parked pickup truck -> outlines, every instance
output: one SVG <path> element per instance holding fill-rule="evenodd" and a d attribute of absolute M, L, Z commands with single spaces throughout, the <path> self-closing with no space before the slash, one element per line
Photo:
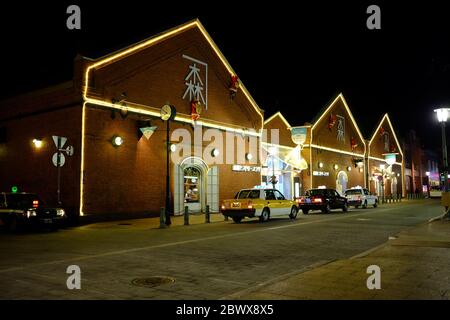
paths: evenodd
<path fill-rule="evenodd" d="M 266 222 L 272 217 L 287 215 L 292 219 L 297 218 L 298 209 L 294 201 L 286 199 L 278 190 L 269 188 L 266 189 L 258 188 L 252 189 L 244 189 L 239 191 L 233 199 L 224 200 L 221 206 L 221 212 L 224 216 L 232 218 L 235 223 L 240 223 L 243 218 L 248 217 L 259 217 L 261 222 Z"/>
<path fill-rule="evenodd" d="M 371 194 L 367 189 L 361 188 L 352 188 L 345 191 L 345 197 L 346 195 L 348 205 L 357 208 L 360 206 L 363 208 L 367 208 L 369 205 L 374 207 L 375 208 L 377 207 L 378 203 L 378 196 Z"/>
<path fill-rule="evenodd" d="M 37 226 L 49 228 L 55 230 L 61 227 L 66 218 L 66 214 L 64 209 L 56 207 L 55 208 L 46 206 L 37 194 L 29 193 L 4 193 L 0 192 L 0 220 L 11 232 L 15 232 L 25 227 Z"/>

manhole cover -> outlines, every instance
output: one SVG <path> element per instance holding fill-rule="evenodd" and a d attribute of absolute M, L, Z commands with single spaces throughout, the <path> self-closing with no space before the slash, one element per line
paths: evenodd
<path fill-rule="evenodd" d="M 150 287 L 148 288 L 159 286 L 165 284 L 175 283 L 175 279 L 170 277 L 160 276 L 153 276 L 155 277 L 139 278 L 133 279 L 131 283 L 136 286 L 145 287 Z"/>

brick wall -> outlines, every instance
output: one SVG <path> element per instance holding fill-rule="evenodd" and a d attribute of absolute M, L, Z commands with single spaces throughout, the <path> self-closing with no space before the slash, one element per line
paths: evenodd
<path fill-rule="evenodd" d="M 81 106 L 77 105 L 49 112 L 44 112 L 30 116 L 22 116 L 6 122 L 0 122 L 0 127 L 6 127 L 7 137 L 6 143 L 0 143 L 0 191 L 10 191 L 12 185 L 19 186 L 19 191 L 28 192 L 36 192 L 49 204 L 57 204 L 57 169 L 52 163 L 52 156 L 57 151 L 51 135 L 66 136 L 68 140 L 64 147 L 71 145 L 75 148 L 73 157 L 66 156 L 66 163 L 61 169 L 61 199 L 65 207 L 70 208 L 71 212 L 77 212 L 79 203 L 81 132 Z M 37 137 L 43 140 L 43 147 L 37 150 L 31 141 Z"/>

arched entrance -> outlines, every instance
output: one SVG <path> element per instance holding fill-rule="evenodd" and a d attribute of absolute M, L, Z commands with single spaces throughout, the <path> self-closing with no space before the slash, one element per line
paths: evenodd
<path fill-rule="evenodd" d="M 183 191 L 184 195 L 184 200 L 185 206 L 188 206 L 190 212 L 200 212 L 202 207 L 201 202 L 204 191 L 203 190 L 203 178 L 204 176 L 201 171 L 197 166 L 188 166 L 183 169 L 184 187 Z"/>
<path fill-rule="evenodd" d="M 391 180 L 391 194 L 394 195 L 398 194 L 398 190 L 397 177 L 393 177 Z"/>
<path fill-rule="evenodd" d="M 381 197 L 384 196 L 383 183 L 383 176 L 376 176 L 375 181 L 376 192 L 377 196 Z"/>
<path fill-rule="evenodd" d="M 341 171 L 337 174 L 336 185 L 336 191 L 337 191 L 342 195 L 344 194 L 347 189 L 348 176 L 347 176 L 346 172 L 342 171 Z"/>
<path fill-rule="evenodd" d="M 193 213 L 204 212 L 208 204 L 211 212 L 218 212 L 219 208 L 218 173 L 218 166 L 209 167 L 202 159 L 195 157 L 188 157 L 182 161 L 180 165 L 174 165 L 174 214 L 183 214 L 185 205 L 189 208 L 189 212 Z"/>

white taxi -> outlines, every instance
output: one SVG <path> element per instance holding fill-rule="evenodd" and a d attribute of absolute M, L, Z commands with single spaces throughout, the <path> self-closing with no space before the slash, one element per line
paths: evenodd
<path fill-rule="evenodd" d="M 347 189 L 345 192 L 345 196 L 347 199 L 348 206 L 353 206 L 357 209 L 360 205 L 362 208 L 366 208 L 369 206 L 373 206 L 375 209 L 378 205 L 378 196 L 371 194 L 367 189 L 359 187 L 352 187 L 354 188 Z"/>

